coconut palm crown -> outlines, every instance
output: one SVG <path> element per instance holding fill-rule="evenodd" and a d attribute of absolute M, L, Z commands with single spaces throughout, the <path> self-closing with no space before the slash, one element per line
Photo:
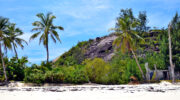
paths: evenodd
<path fill-rule="evenodd" d="M 36 27 L 32 29 L 32 31 L 36 31 L 36 33 L 31 36 L 30 39 L 31 40 L 36 38 L 41 34 L 40 38 L 39 39 L 39 44 L 43 43 L 44 47 L 46 48 L 47 56 L 47 64 L 49 61 L 49 50 L 48 46 L 50 45 L 48 45 L 49 39 L 49 35 L 50 37 L 53 41 L 54 42 L 56 43 L 57 39 L 60 43 L 61 41 L 57 32 L 56 29 L 63 30 L 64 30 L 64 28 L 60 26 L 57 26 L 53 25 L 53 21 L 56 17 L 53 15 L 51 14 L 53 13 L 47 13 L 46 15 L 42 13 L 40 13 L 36 15 L 40 20 L 41 21 L 36 21 L 33 23 L 31 24 Z"/>
<path fill-rule="evenodd" d="M 116 28 L 114 28 L 110 29 L 116 31 L 113 33 L 117 34 L 118 38 L 113 42 L 113 46 L 114 44 L 116 48 L 120 48 L 123 53 L 125 53 L 127 51 L 131 51 L 134 57 L 139 68 L 143 78 L 145 79 L 145 77 L 140 65 L 134 51 L 137 48 L 134 48 L 138 45 L 136 45 L 137 43 L 136 41 L 137 39 L 142 40 L 142 39 L 137 33 L 135 30 L 136 26 L 139 24 L 137 20 L 135 18 L 131 18 L 128 16 L 123 16 L 125 17 L 118 18 L 117 23 L 117 24 Z"/>
<path fill-rule="evenodd" d="M 19 28 L 16 28 L 16 24 L 13 23 L 8 26 L 8 31 L 12 46 L 14 50 L 16 58 L 18 59 L 18 55 L 16 49 L 19 45 L 20 46 L 22 50 L 24 47 L 23 43 L 24 43 L 28 44 L 27 43 L 24 39 L 22 39 L 19 37 L 23 35 L 22 29 L 21 31 Z"/>

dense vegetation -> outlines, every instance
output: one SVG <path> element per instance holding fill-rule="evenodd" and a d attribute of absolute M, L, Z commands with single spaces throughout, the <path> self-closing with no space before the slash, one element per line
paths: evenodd
<path fill-rule="evenodd" d="M 77 64 L 81 64 L 86 58 L 84 55 L 84 54 L 86 51 L 87 47 L 91 44 L 92 40 L 88 40 L 90 41 L 85 41 L 79 42 L 76 46 L 71 48 L 68 52 L 66 52 L 58 58 L 58 60 L 54 63 L 57 65 L 64 65 L 69 66 Z"/>
<path fill-rule="evenodd" d="M 49 62 L 48 59 L 49 56 L 48 51 L 48 36 L 50 35 L 54 42 L 56 42 L 55 38 L 60 41 L 60 39 L 55 29 L 63 30 L 62 26 L 55 26 L 51 23 L 55 17 L 48 13 L 46 18 L 43 14 L 36 15 L 41 19 L 52 19 L 49 23 L 37 21 L 33 23 L 33 26 L 37 26 L 32 30 L 39 31 L 33 35 L 32 35 L 31 39 L 36 38 L 42 31 L 43 33 L 40 38 L 40 42 L 42 42 L 45 47 L 47 51 L 47 61 L 43 62 L 39 65 L 34 64 L 30 66 L 27 66 L 28 61 L 26 57 L 18 58 L 16 52 L 16 56 L 10 59 L 3 56 L 5 53 L 0 52 L 2 58 L 0 62 L 1 63 L 0 70 L 0 82 L 6 81 L 6 72 L 8 80 L 22 81 L 36 83 L 40 84 L 45 83 L 68 83 L 79 84 L 91 82 L 95 83 L 106 84 L 124 84 L 129 82 L 131 76 L 136 77 L 139 81 L 143 81 L 145 77 L 144 75 L 146 72 L 145 67 L 145 63 L 148 62 L 149 64 L 149 69 L 153 70 L 155 64 L 157 67 L 157 69 L 168 69 L 169 63 L 168 37 L 168 33 L 167 29 L 152 29 L 147 26 L 147 19 L 146 12 L 139 12 L 138 17 L 135 17 L 131 9 L 122 9 L 119 16 L 117 20 L 115 28 L 111 28 L 113 34 L 116 34 L 118 37 L 113 43 L 114 48 L 116 48 L 115 55 L 110 61 L 106 62 L 101 58 L 97 58 L 91 59 L 85 57 L 84 55 L 87 49 L 93 40 L 79 42 L 76 46 L 72 47 L 69 51 L 60 56 L 55 62 Z M 177 13 L 172 21 L 172 27 L 171 31 L 172 39 L 173 63 L 174 62 L 176 66 L 176 71 L 179 71 L 180 67 L 180 41 L 177 40 L 180 38 L 180 17 Z M 22 31 L 18 30 L 15 32 L 11 32 L 7 26 L 16 27 L 11 24 L 6 24 L 0 23 L 4 27 L 0 26 L 0 30 L 1 34 L 5 34 L 5 36 L 0 36 L 0 47 L 3 43 L 3 49 L 7 50 L 14 46 L 14 51 L 17 46 L 15 43 L 23 47 L 22 42 L 25 41 L 17 38 L 17 42 L 10 41 L 9 38 L 12 37 L 14 38 L 15 33 L 18 35 L 22 35 Z M 4 74 L 3 73 L 3 68 L 7 69 Z M 46 28 L 47 32 L 43 32 Z"/>

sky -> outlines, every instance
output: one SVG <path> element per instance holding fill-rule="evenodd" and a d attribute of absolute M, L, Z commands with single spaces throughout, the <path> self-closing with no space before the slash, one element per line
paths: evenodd
<path fill-rule="evenodd" d="M 42 44 L 39 45 L 39 39 L 34 39 L 36 40 L 29 41 L 29 37 L 34 33 L 30 31 L 33 28 L 32 23 L 35 21 L 40 20 L 36 16 L 37 13 L 43 13 L 52 12 L 56 17 L 53 24 L 63 26 L 65 31 L 58 31 L 59 35 L 60 35 L 61 43 L 54 43 L 50 40 L 49 46 L 50 60 L 52 60 L 69 50 L 73 46 L 75 46 L 78 42 L 96 38 L 97 37 L 104 36 L 110 34 L 107 30 L 115 26 L 116 19 L 119 14 L 121 9 L 133 8 L 132 9 L 136 17 L 140 11 L 146 11 L 147 16 L 148 20 L 148 26 L 152 27 L 161 28 L 166 28 L 168 24 L 171 20 L 175 14 L 175 13 L 179 11 L 180 0 L 0 0 L 0 16 L 9 18 L 11 23 L 16 23 L 17 27 L 19 27 L 24 33 L 24 35 L 20 37 L 24 39 L 29 42 L 28 43 L 23 50 L 20 48 L 17 49 L 19 57 L 27 56 L 32 65 L 33 63 L 40 64 L 40 62 L 46 60 L 46 50 Z M 13 51 L 8 51 L 8 57 L 11 57 L 15 55 Z"/>

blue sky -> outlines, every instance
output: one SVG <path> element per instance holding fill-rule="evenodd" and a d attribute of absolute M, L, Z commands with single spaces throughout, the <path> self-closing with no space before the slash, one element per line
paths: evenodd
<path fill-rule="evenodd" d="M 52 41 L 49 43 L 50 53 L 50 60 L 54 59 L 66 51 L 68 51 L 71 47 L 76 45 L 78 41 L 82 41 L 109 34 L 108 29 L 114 27 L 115 23 L 115 20 L 119 13 L 121 9 L 132 8 L 135 16 L 137 16 L 139 11 L 146 11 L 148 18 L 148 25 L 151 27 L 156 27 L 158 28 L 167 27 L 167 25 L 175 14 L 177 10 L 178 13 L 179 11 L 180 0 L 0 0 L 0 16 L 6 17 L 10 19 L 10 22 L 16 23 L 18 27 L 22 29 L 24 33 L 23 38 L 29 42 L 29 38 L 33 33 L 31 32 L 32 26 L 32 22 L 33 22 L 39 19 L 36 16 L 36 14 L 41 12 L 44 13 L 51 12 L 57 17 L 54 21 L 54 24 L 63 26 L 65 30 L 63 31 L 59 31 L 59 33 L 62 43 L 58 43 L 54 44 Z M 18 52 L 19 56 L 28 56 L 28 60 L 32 63 L 37 63 L 38 65 L 41 61 L 46 60 L 46 52 L 44 46 L 40 45 L 38 39 L 34 39 L 36 40 L 32 41 L 22 50 L 18 47 Z M 14 56 L 13 51 L 9 51 L 8 56 Z"/>

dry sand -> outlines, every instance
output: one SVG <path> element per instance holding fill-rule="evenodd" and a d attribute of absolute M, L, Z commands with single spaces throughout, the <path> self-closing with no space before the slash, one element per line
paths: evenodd
<path fill-rule="evenodd" d="M 165 82 L 158 84 L 152 84 L 132 85 L 86 85 L 66 86 L 56 86 L 36 87 L 17 87 L 19 86 L 14 87 L 10 87 L 6 88 L 7 87 L 0 87 L 0 100 L 179 100 L 180 98 L 180 84 L 173 85 L 169 83 Z"/>

